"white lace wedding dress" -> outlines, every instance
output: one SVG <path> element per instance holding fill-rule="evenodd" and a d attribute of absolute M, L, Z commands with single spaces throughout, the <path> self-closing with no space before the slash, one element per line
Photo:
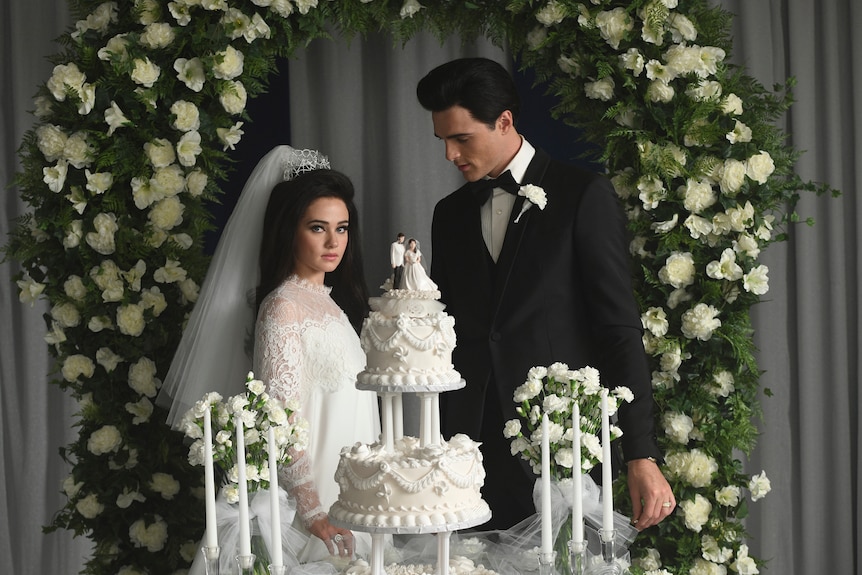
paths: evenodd
<path fill-rule="evenodd" d="M 379 419 L 375 394 L 355 389 L 356 375 L 365 367 L 365 357 L 356 334 L 343 311 L 329 296 L 330 288 L 291 277 L 264 299 L 259 312 L 255 336 L 254 370 L 257 377 L 266 383 L 269 393 L 283 400 L 295 400 L 300 406 L 300 414 L 309 422 L 309 443 L 306 451 L 293 454 L 293 461 L 279 471 L 279 485 L 287 490 L 296 503 L 297 512 L 292 525 L 305 536 L 305 544 L 298 550 L 290 550 L 302 564 L 328 558 L 329 554 L 324 544 L 305 529 L 309 521 L 326 513 L 338 496 L 338 488 L 334 476 L 341 449 L 356 442 L 371 443 L 379 437 Z M 364 533 L 355 533 L 357 553 L 368 556 L 371 540 Z"/>

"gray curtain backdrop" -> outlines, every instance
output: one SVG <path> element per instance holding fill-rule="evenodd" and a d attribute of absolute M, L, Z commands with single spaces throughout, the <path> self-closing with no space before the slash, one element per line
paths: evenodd
<path fill-rule="evenodd" d="M 844 192 L 839 199 L 804 197 L 797 210 L 802 217 L 815 217 L 815 227 L 795 226 L 790 242 L 774 246 L 763 256 L 770 269 L 770 293 L 753 314 L 764 384 L 774 395 L 763 399 L 762 437 L 746 464 L 753 474 L 765 469 L 773 484 L 772 494 L 751 506 L 749 525 L 752 552 L 771 561 L 762 572 L 782 575 L 859 574 L 859 459 L 859 253 L 857 191 L 862 163 L 862 42 L 854 32 L 862 28 L 862 5 L 856 0 L 721 0 L 722 5 L 738 15 L 734 25 L 734 58 L 767 87 L 795 75 L 797 102 L 788 115 L 785 126 L 795 147 L 806 151 L 797 167 L 804 178 L 827 182 Z M 462 54 L 504 55 L 484 44 L 462 48 L 457 40 L 443 45 L 423 35 L 400 50 L 384 37 L 348 43 L 315 42 L 303 57 L 291 63 L 293 145 L 321 148 L 331 156 L 334 166 L 351 175 L 359 190 L 369 283 L 372 288 L 388 274 L 387 247 L 399 230 L 415 237 L 430 249 L 430 216 L 435 202 L 458 185 L 460 176 L 444 161 L 442 145 L 433 136 L 429 116 L 415 104 L 414 84 L 432 66 Z M 3 451 L 0 478 L 0 574 L 72 574 L 81 571 L 90 544 L 65 532 L 44 536 L 40 531 L 65 500 L 59 485 L 69 472 L 56 451 L 73 437 L 71 400 L 46 383 L 49 361 L 43 338 L 45 306 L 22 307 L 11 279 L 16 267 L 8 262 L 0 267 L 0 437 Z M 0 3 L 0 199 L 0 243 L 5 243 L 11 220 L 25 210 L 14 188 L 8 187 L 18 167 L 16 149 L 33 119 L 28 113 L 36 85 L 48 78 L 52 67 L 45 58 L 58 50 L 53 41 L 71 22 L 64 0 L 5 0 Z"/>

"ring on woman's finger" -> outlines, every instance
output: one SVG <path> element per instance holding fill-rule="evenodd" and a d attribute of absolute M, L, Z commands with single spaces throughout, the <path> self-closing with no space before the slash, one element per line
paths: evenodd
<path fill-rule="evenodd" d="M 335 543 L 341 543 L 344 539 L 343 535 L 339 533 L 332 537 L 331 540 Z"/>
<path fill-rule="evenodd" d="M 670 508 L 672 505 L 672 503 L 668 501 L 664 502 L 662 504 L 663 509 L 664 508 Z"/>

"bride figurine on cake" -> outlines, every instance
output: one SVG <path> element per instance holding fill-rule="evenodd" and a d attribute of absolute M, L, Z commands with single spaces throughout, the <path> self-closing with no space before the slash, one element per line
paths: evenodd
<path fill-rule="evenodd" d="M 402 283 L 403 289 L 418 291 L 436 291 L 438 287 L 427 275 L 425 270 L 421 262 L 422 258 L 422 254 L 419 248 L 419 242 L 413 238 L 408 239 L 408 246 L 404 253 L 404 271 Z"/>
<path fill-rule="evenodd" d="M 379 434 L 379 416 L 374 395 L 356 390 L 356 375 L 366 364 L 357 333 L 367 312 L 367 290 L 363 274 L 354 189 L 348 177 L 330 169 L 328 160 L 317 152 L 278 146 L 262 159 L 250 177 L 223 234 L 158 400 L 161 405 L 170 407 L 169 424 L 177 425 L 186 411 L 207 392 L 217 391 L 226 397 L 242 392 L 246 374 L 251 368 L 273 397 L 298 402 L 300 415 L 309 422 L 307 450 L 293 453 L 292 463 L 279 470 L 279 484 L 290 494 L 280 516 L 287 529 L 283 536 L 285 566 L 318 561 L 334 555 L 349 557 L 358 548 L 367 553 L 371 541 L 359 540 L 348 530 L 331 525 L 326 512 L 339 494 L 334 478 L 341 448 L 359 441 L 372 442 Z M 253 333 L 253 356 L 244 348 Z M 221 540 L 219 528 L 221 553 L 232 553 Z"/>

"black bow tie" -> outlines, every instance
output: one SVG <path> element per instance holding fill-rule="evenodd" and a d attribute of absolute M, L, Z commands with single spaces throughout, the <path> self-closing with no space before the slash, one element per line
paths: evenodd
<path fill-rule="evenodd" d="M 515 181 L 510 171 L 508 170 L 495 179 L 485 178 L 470 183 L 470 190 L 476 197 L 480 205 L 483 205 L 489 198 L 493 189 L 500 188 L 513 195 L 517 193 L 521 186 Z"/>

